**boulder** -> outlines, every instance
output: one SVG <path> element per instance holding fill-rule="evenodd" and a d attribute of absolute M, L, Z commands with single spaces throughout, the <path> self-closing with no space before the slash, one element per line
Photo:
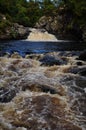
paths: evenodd
<path fill-rule="evenodd" d="M 29 28 L 27 27 L 22 26 L 24 25 L 20 25 L 16 23 L 11 27 L 10 33 L 11 37 L 15 39 L 26 39 L 30 32 Z"/>
<path fill-rule="evenodd" d="M 19 25 L 18 23 L 14 23 L 13 25 L 4 29 L 4 33 L 3 31 L 0 35 L 0 39 L 3 40 L 17 39 L 26 39 L 30 32 L 29 28 L 27 27 L 22 26 L 24 25 Z"/>
<path fill-rule="evenodd" d="M 57 65 L 61 65 L 66 63 L 62 58 L 49 54 L 47 54 L 41 58 L 40 59 L 41 65 L 50 66 Z"/>
<path fill-rule="evenodd" d="M 58 29 L 58 25 L 57 22 L 58 24 L 57 19 L 55 16 L 54 20 L 50 15 L 49 17 L 45 16 L 42 16 L 36 24 L 35 27 L 38 28 L 43 28 L 49 32 L 51 33 L 55 33 Z"/>
<path fill-rule="evenodd" d="M 10 90 L 3 87 L 1 88 L 0 89 L 0 102 L 5 103 L 10 102 L 15 96 L 17 91 L 15 91 L 17 90 L 13 88 L 11 89 Z"/>
<path fill-rule="evenodd" d="M 81 60 L 86 61 L 86 51 L 83 51 L 79 56 L 79 58 L 77 59 Z"/>

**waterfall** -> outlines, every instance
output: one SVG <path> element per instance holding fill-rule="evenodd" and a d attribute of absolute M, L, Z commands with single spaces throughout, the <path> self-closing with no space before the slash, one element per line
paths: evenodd
<path fill-rule="evenodd" d="M 44 31 L 37 29 L 33 29 L 35 28 L 31 29 L 31 32 L 28 37 L 27 40 L 32 41 L 57 41 L 57 39 L 54 35 L 47 32 L 48 31 Z"/>

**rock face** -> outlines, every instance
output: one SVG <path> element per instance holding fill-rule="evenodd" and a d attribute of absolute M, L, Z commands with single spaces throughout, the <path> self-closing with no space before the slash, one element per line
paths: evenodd
<path fill-rule="evenodd" d="M 36 24 L 35 27 L 39 28 L 43 28 L 47 30 L 49 32 L 56 33 L 54 32 L 58 31 L 58 22 L 56 16 L 54 19 L 51 17 L 43 16 L 43 18 L 42 16 Z"/>
<path fill-rule="evenodd" d="M 7 27 L 4 32 L 4 34 L 3 32 L 0 36 L 0 39 L 3 40 L 16 39 L 26 39 L 30 32 L 29 28 L 27 27 L 25 27 L 16 23 L 14 24 L 10 27 Z"/>
<path fill-rule="evenodd" d="M 86 61 L 86 51 L 83 51 L 79 56 L 79 60 L 81 60 Z"/>
<path fill-rule="evenodd" d="M 12 34 L 14 38 L 19 39 L 26 39 L 30 32 L 29 28 L 27 27 L 22 26 L 24 25 L 20 25 L 16 23 L 17 24 L 13 24 L 15 25 L 11 28 L 11 31 L 15 31 L 14 32 L 14 34 L 11 32 L 11 36 Z"/>
<path fill-rule="evenodd" d="M 82 40 L 82 37 L 84 37 L 85 35 L 82 36 L 82 33 L 83 33 L 78 24 L 76 23 L 71 23 L 71 22 L 73 18 L 74 17 L 72 12 L 66 7 L 62 7 L 64 8 L 59 8 L 58 11 L 58 13 L 52 16 L 45 16 L 41 17 L 37 23 L 36 23 L 35 27 L 38 28 L 43 28 L 47 30 L 49 32 L 55 34 L 55 35 L 57 38 L 63 40 L 61 39 L 74 40 Z"/>
<path fill-rule="evenodd" d="M 86 43 L 86 25 L 83 29 L 83 38 Z"/>
<path fill-rule="evenodd" d="M 84 68 L 86 68 L 86 62 L 81 60 L 76 59 L 76 56 L 78 59 L 78 54 L 71 54 L 71 52 L 65 52 L 63 53 L 59 52 L 57 53 L 53 52 L 47 54 L 27 55 L 26 58 L 22 58 L 18 53 L 15 53 L 10 56 L 8 55 L 9 56 L 0 57 L 0 130 L 85 130 L 86 128 L 86 78 L 84 74 L 83 76 L 79 73 L 72 73 L 74 72 L 76 67 L 80 72 Z M 55 64 L 51 64 L 52 58 L 53 56 L 53 60 L 57 60 Z M 80 66 L 77 65 L 77 62 L 82 62 L 82 65 Z M 50 60 L 50 64 L 46 64 L 48 60 Z M 44 64 L 41 66 L 42 63 L 46 63 Z"/>

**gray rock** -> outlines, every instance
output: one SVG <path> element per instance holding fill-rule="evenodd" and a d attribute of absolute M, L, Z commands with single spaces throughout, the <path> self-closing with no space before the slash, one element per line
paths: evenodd
<path fill-rule="evenodd" d="M 12 38 L 17 39 L 26 39 L 30 32 L 29 28 L 27 27 L 22 26 L 24 25 L 20 25 L 16 23 L 12 26 L 14 27 L 11 27 L 10 34 L 12 37 Z"/>
<path fill-rule="evenodd" d="M 86 51 L 83 51 L 79 56 L 79 58 L 77 59 L 81 60 L 86 61 Z"/>
<path fill-rule="evenodd" d="M 86 41 L 86 25 L 83 29 L 83 40 Z"/>
<path fill-rule="evenodd" d="M 5 103 L 9 102 L 14 98 L 16 94 L 16 90 L 14 89 L 8 90 L 10 89 L 6 89 L 3 87 L 1 88 L 0 89 L 0 102 Z"/>
<path fill-rule="evenodd" d="M 47 54 L 49 55 L 46 55 L 40 59 L 40 61 L 42 64 L 40 65 L 50 66 L 57 65 L 61 65 L 66 63 L 64 60 L 56 56 L 54 56 Z"/>
<path fill-rule="evenodd" d="M 50 33 L 56 34 L 54 35 L 59 39 L 75 40 L 82 40 L 82 34 L 83 34 L 82 30 L 81 30 L 79 25 L 76 23 L 72 23 L 73 18 L 74 16 L 73 17 L 73 12 L 70 10 L 66 8 L 68 7 L 62 7 L 64 8 L 59 8 L 58 13 L 52 16 L 42 16 L 36 24 L 35 27 L 38 28 L 43 28 L 45 29 Z M 86 30 L 83 36 L 84 39 L 85 36 Z"/>
<path fill-rule="evenodd" d="M 25 27 L 16 23 L 14 23 L 13 26 L 5 28 L 5 31 L 0 35 L 0 39 L 3 40 L 17 39 L 26 39 L 30 32 L 29 28 L 27 27 Z"/>
<path fill-rule="evenodd" d="M 53 33 L 58 30 L 58 24 L 57 26 L 58 21 L 56 17 L 53 19 L 50 15 L 49 17 L 45 16 L 43 16 L 43 18 L 42 16 L 36 24 L 35 27 L 38 28 L 43 28 L 47 30 L 48 32 L 52 32 Z"/>

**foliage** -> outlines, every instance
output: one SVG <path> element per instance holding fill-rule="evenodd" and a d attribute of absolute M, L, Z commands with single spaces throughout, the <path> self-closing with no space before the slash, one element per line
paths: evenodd
<path fill-rule="evenodd" d="M 6 21 L 6 22 L 8 21 L 12 22 L 16 22 L 25 26 L 34 26 L 36 22 L 37 22 L 40 17 L 44 15 L 49 16 L 56 14 L 58 10 L 59 5 L 60 6 L 64 7 L 64 5 L 70 9 L 73 13 L 74 15 L 74 19 L 73 17 L 72 23 L 75 22 L 76 22 L 82 26 L 86 25 L 85 24 L 86 18 L 85 11 L 86 13 L 86 0 L 80 0 L 82 1 L 78 0 L 28 0 L 30 1 L 24 0 L 0 0 L 0 14 L 4 14 L 5 15 L 7 20 Z M 1 22 L 1 18 L 0 21 L 0 29 L 4 27 L 2 26 L 6 26 L 7 23 L 5 23 Z"/>
<path fill-rule="evenodd" d="M 86 22 L 86 14 L 85 16 L 86 8 L 86 0 L 80 0 L 82 1 L 78 0 L 62 0 L 63 4 L 64 5 L 65 5 L 72 11 L 74 15 L 72 23 L 73 21 L 78 23 L 81 27 L 85 26 Z"/>
<path fill-rule="evenodd" d="M 5 21 L 0 21 L 0 33 L 5 32 L 6 28 L 10 27 L 12 25 L 9 20 L 3 20 Z"/>

